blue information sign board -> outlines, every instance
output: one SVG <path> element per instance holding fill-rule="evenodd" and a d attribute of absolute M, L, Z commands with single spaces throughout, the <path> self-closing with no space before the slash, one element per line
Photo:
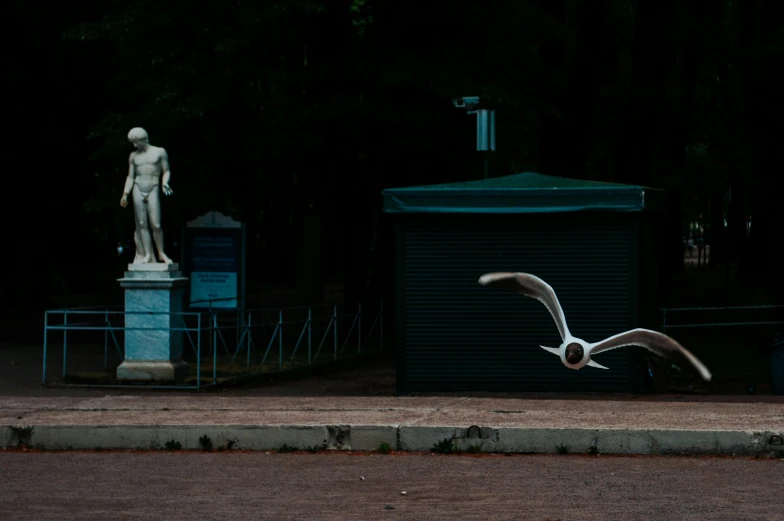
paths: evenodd
<path fill-rule="evenodd" d="M 210 218 L 212 213 L 188 223 L 185 231 L 184 250 L 185 267 L 190 279 L 189 300 L 191 308 L 239 308 L 239 301 L 244 294 L 244 271 L 245 229 L 243 225 L 220 214 L 218 219 Z"/>

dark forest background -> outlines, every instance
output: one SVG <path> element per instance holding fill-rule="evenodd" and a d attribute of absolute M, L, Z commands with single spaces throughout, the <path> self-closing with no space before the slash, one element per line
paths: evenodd
<path fill-rule="evenodd" d="M 174 196 L 165 200 L 163 221 L 169 250 L 180 260 L 174 245 L 185 221 L 213 209 L 248 223 L 248 293 L 301 286 L 300 300 L 313 299 L 305 287 L 343 283 L 347 298 L 390 296 L 393 285 L 391 224 L 380 212 L 383 188 L 482 178 L 482 166 L 475 148 L 475 120 L 451 105 L 453 96 L 483 96 L 497 108 L 497 147 L 492 176 L 527 171 L 584 179 L 642 184 L 667 190 L 666 240 L 660 241 L 666 285 L 661 305 L 772 303 L 781 299 L 782 206 L 779 186 L 783 124 L 784 2 L 763 0 L 522 0 L 413 2 L 409 0 L 132 1 L 4 2 L 5 129 L 13 136 L 5 153 L 7 239 L 3 247 L 2 301 L 5 317 L 40 316 L 42 309 L 87 300 L 95 304 L 119 295 L 116 243 L 132 239 L 132 210 L 118 207 L 131 148 L 125 136 L 134 125 L 146 128 L 153 144 L 169 150 Z M 707 266 L 686 268 L 682 238 L 692 222 L 702 222 L 711 251 Z"/>

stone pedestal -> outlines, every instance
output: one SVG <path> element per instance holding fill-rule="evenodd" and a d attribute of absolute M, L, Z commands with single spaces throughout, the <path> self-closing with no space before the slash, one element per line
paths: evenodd
<path fill-rule="evenodd" d="M 121 380 L 135 380 L 176 381 L 184 379 L 188 374 L 188 366 L 182 359 L 184 331 L 171 331 L 171 328 L 185 328 L 182 316 L 185 284 L 188 280 L 179 270 L 178 264 L 130 264 L 124 278 L 118 279 L 125 292 L 125 328 L 125 359 L 117 369 L 117 378 Z"/>

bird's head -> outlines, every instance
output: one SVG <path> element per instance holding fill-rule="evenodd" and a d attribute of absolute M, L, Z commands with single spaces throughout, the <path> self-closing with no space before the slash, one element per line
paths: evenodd
<path fill-rule="evenodd" d="M 582 345 L 576 342 L 573 342 L 566 346 L 565 358 L 568 363 L 574 365 L 578 364 L 583 359 L 585 351 Z"/>

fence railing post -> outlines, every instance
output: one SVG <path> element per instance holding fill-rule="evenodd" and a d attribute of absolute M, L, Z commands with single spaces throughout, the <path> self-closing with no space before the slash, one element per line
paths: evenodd
<path fill-rule="evenodd" d="M 361 353 L 362 337 L 362 303 L 359 301 L 358 306 L 357 322 L 358 328 L 358 349 L 357 353 L 359 354 Z"/>
<path fill-rule="evenodd" d="M 48 334 L 48 322 L 49 312 L 45 311 L 44 329 L 43 346 L 43 362 L 42 381 L 42 385 L 45 385 L 47 382 L 47 356 Z"/>
<path fill-rule="evenodd" d="M 67 333 L 68 315 L 68 311 L 65 309 L 64 314 L 63 326 L 64 324 L 63 333 L 63 364 L 62 377 L 65 378 L 67 371 Z"/>
<path fill-rule="evenodd" d="M 283 312 L 281 309 L 279 312 L 279 318 L 278 322 L 279 328 L 278 332 L 279 348 L 279 370 L 283 371 L 282 370 L 283 354 Z"/>
<path fill-rule="evenodd" d="M 108 346 L 109 324 L 109 318 L 108 309 L 105 312 L 105 318 L 104 341 L 104 370 L 108 370 Z"/>
<path fill-rule="evenodd" d="M 247 355 L 246 356 L 246 368 L 248 369 L 250 368 L 251 348 L 251 337 L 250 339 L 252 328 L 252 312 L 248 312 L 246 326 L 247 327 L 246 332 Z"/>
<path fill-rule="evenodd" d="M 311 357 L 312 343 L 312 309 L 310 306 L 308 309 L 307 327 L 308 329 L 308 365 L 310 366 L 312 363 Z"/>
<path fill-rule="evenodd" d="M 210 346 L 210 353 L 212 353 L 212 350 L 218 348 L 218 346 L 216 346 L 214 340 L 216 339 L 214 339 L 211 334 L 208 338 L 209 338 Z M 211 317 L 214 316 L 214 312 L 212 310 L 212 303 L 211 299 L 209 303 L 210 315 Z M 209 321 L 212 322 L 212 320 Z"/>
<path fill-rule="evenodd" d="M 662 333 L 666 335 L 667 323 L 666 316 L 667 310 L 668 309 L 662 309 Z"/>
<path fill-rule="evenodd" d="M 218 353 L 217 344 L 218 327 L 217 320 L 217 313 L 213 317 L 213 334 L 215 341 L 214 340 L 213 361 L 213 385 L 217 384 L 217 351 Z"/>
<path fill-rule="evenodd" d="M 217 352 L 217 316 L 213 311 L 212 313 L 211 328 L 212 332 L 211 337 L 211 353 Z"/>
<path fill-rule="evenodd" d="M 379 332 L 380 330 L 379 337 L 379 350 L 383 350 L 383 300 L 381 300 L 379 306 Z"/>
<path fill-rule="evenodd" d="M 201 363 L 201 349 L 202 327 L 202 314 L 200 311 L 197 316 L 197 349 L 196 372 L 196 385 L 197 389 L 200 389 Z"/>
<path fill-rule="evenodd" d="M 337 305 L 333 303 L 333 335 L 334 355 L 334 359 L 337 360 L 337 354 L 338 335 L 337 330 L 338 326 L 337 319 Z"/>

